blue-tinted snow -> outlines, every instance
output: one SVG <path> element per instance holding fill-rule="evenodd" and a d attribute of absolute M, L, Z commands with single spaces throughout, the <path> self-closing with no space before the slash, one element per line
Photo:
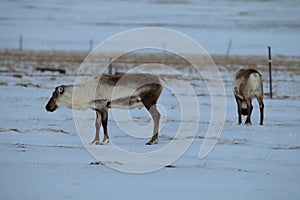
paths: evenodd
<path fill-rule="evenodd" d="M 40 1 L 28 0 L 14 1 L 5 0 L 0 2 L 0 48 L 18 48 L 19 35 L 23 35 L 23 48 L 30 49 L 40 49 L 89 50 L 89 41 L 93 39 L 93 46 L 113 35 L 132 28 L 149 27 L 161 27 L 174 29 L 184 33 L 196 40 L 211 54 L 225 54 L 230 40 L 234 41 L 229 54 L 260 55 L 265 55 L 267 46 L 272 46 L 274 54 L 299 55 L 300 40 L 299 36 L 300 26 L 299 1 L 295 0 L 280 1 L 276 0 L 239 1 L 231 0 L 220 1 L 214 0 L 160 1 L 151 0 L 141 1 L 124 1 L 120 0 L 108 1 L 85 1 L 81 0 L 67 1 Z"/>
<path fill-rule="evenodd" d="M 227 101 L 225 125 L 221 137 L 212 152 L 205 159 L 199 160 L 198 154 L 210 120 L 210 95 L 204 95 L 208 92 L 202 80 L 192 80 L 198 95 L 200 114 L 199 127 L 196 138 L 189 149 L 178 160 L 171 164 L 176 168 L 165 168 L 151 173 L 139 174 L 129 174 L 117 171 L 103 165 L 89 165 L 98 161 L 91 156 L 80 141 L 73 119 L 72 111 L 63 107 L 53 113 L 47 113 L 44 107 L 56 84 L 75 81 L 72 76 L 56 76 L 56 80 L 51 80 L 46 76 L 30 76 L 24 75 L 22 79 L 15 78 L 8 74 L 1 74 L 1 80 L 8 84 L 0 86 L 0 186 L 0 199 L 154 199 L 261 199 L 298 199 L 299 195 L 300 165 L 299 155 L 300 147 L 300 119 L 299 88 L 293 87 L 286 87 L 291 84 L 299 85 L 299 74 L 293 72 L 285 72 L 282 76 L 278 74 L 276 78 L 281 84 L 275 87 L 274 99 L 265 98 L 265 120 L 263 126 L 258 125 L 259 115 L 257 102 L 253 101 L 254 107 L 252 118 L 253 126 L 237 125 L 237 119 L 236 106 L 231 89 L 231 82 L 234 72 L 224 69 L 221 71 L 226 89 Z M 111 142 L 129 151 L 136 152 L 154 151 L 168 144 L 175 135 L 179 123 L 188 123 L 179 121 L 180 107 L 169 91 L 165 89 L 158 102 L 167 112 L 167 124 L 161 129 L 159 144 L 152 146 L 143 145 L 150 138 L 138 138 L 130 136 L 119 129 L 114 118 L 110 114 L 108 126 Z M 132 116 L 137 124 L 144 126 L 149 124 L 149 114 L 143 109 L 130 111 Z M 94 135 L 94 122 L 95 114 L 91 111 L 81 112 L 84 117 L 91 141 Z M 40 88 L 32 86 L 22 87 L 15 84 L 29 82 L 39 84 Z M 195 110 L 187 105 L 181 105 L 184 109 Z M 135 164 L 129 160 L 122 165 Z M 112 163 L 119 164 L 119 160 L 111 160 Z M 283 93 L 286 97 L 282 98 Z"/>

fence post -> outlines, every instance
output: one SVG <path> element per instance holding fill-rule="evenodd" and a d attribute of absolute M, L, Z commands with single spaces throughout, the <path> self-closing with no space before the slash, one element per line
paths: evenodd
<path fill-rule="evenodd" d="M 269 45 L 268 50 L 268 56 L 269 60 L 268 58 L 269 68 L 269 83 L 270 95 L 270 99 L 272 99 L 272 65 L 271 52 L 271 48 Z"/>
<path fill-rule="evenodd" d="M 19 50 L 22 51 L 23 47 L 23 38 L 22 34 L 20 34 L 19 39 Z"/>
<path fill-rule="evenodd" d="M 93 49 L 93 41 L 94 40 L 90 39 L 89 44 L 89 51 L 92 51 Z"/>
<path fill-rule="evenodd" d="M 111 64 L 112 58 L 109 58 L 109 72 L 108 72 L 111 76 L 112 74 L 112 62 Z"/>
<path fill-rule="evenodd" d="M 228 57 L 232 46 L 232 44 L 233 42 L 232 37 L 229 41 L 227 48 L 226 54 Z"/>

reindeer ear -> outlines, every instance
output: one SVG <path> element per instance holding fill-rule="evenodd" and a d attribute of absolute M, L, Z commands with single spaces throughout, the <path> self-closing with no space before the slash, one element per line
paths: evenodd
<path fill-rule="evenodd" d="M 64 91 L 64 87 L 63 86 L 59 86 L 58 88 L 57 86 L 57 90 L 61 95 Z"/>

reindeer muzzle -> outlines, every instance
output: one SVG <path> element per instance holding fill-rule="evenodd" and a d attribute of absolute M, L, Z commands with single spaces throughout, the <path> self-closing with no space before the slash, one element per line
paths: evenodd
<path fill-rule="evenodd" d="M 57 108 L 58 107 L 53 99 L 54 98 L 51 98 L 45 107 L 45 109 L 49 112 L 54 112 Z"/>

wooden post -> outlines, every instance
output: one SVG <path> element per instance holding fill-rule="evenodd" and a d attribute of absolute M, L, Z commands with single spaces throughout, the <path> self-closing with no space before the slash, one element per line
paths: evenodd
<path fill-rule="evenodd" d="M 20 34 L 19 39 L 19 50 L 22 51 L 23 47 L 23 38 L 22 34 Z"/>
<path fill-rule="evenodd" d="M 231 39 L 230 39 L 227 47 L 226 54 L 225 60 L 226 58 L 225 63 L 226 61 L 226 66 L 229 66 L 229 55 L 231 48 L 233 40 Z"/>
<path fill-rule="evenodd" d="M 109 72 L 108 72 L 111 76 L 112 74 L 112 62 L 111 64 L 112 58 L 110 58 L 109 61 Z"/>
<path fill-rule="evenodd" d="M 232 45 L 233 40 L 231 39 L 230 38 L 227 48 L 226 55 L 228 56 L 230 52 Z"/>
<path fill-rule="evenodd" d="M 268 49 L 268 53 L 269 57 L 268 61 L 269 65 L 269 83 L 270 95 L 270 99 L 272 99 L 272 65 L 271 52 L 271 48 L 269 45 Z"/>
<path fill-rule="evenodd" d="M 92 51 L 93 49 L 93 42 L 92 38 L 89 42 L 89 50 Z"/>

